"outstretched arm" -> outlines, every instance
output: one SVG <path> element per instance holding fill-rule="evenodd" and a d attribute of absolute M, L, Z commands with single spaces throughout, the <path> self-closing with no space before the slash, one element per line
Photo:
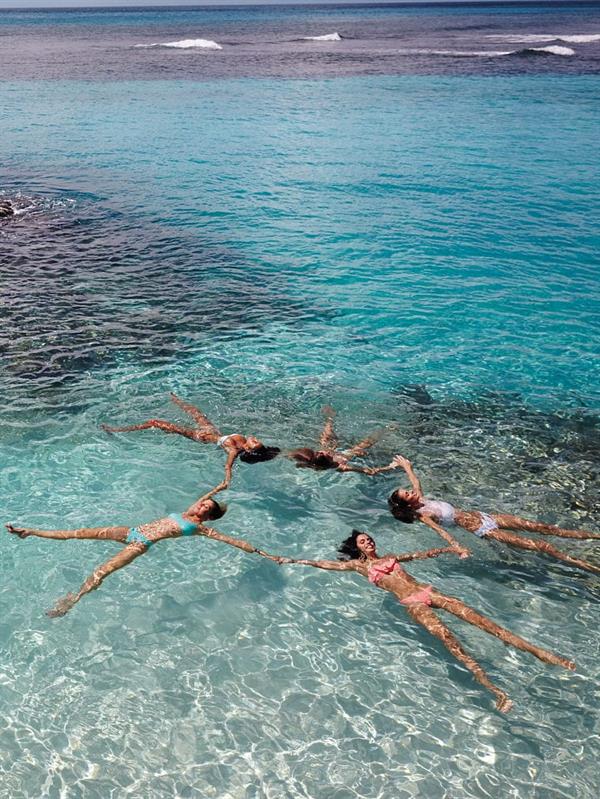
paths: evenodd
<path fill-rule="evenodd" d="M 47 611 L 47 615 L 51 617 L 56 617 L 63 616 L 86 594 L 98 588 L 106 577 L 110 574 L 127 565 L 139 556 L 146 552 L 147 548 L 138 544 L 134 544 L 126 547 L 115 556 L 96 568 L 89 578 L 84 582 L 77 594 L 70 593 L 58 601 L 52 610 Z"/>
<path fill-rule="evenodd" d="M 408 478 L 415 493 L 420 500 L 424 496 L 420 482 L 415 473 L 409 460 L 401 455 L 396 455 L 393 459 L 390 465 L 396 468 L 400 467 L 404 470 Z"/>
<path fill-rule="evenodd" d="M 330 406 L 327 405 L 322 408 L 322 412 L 324 415 L 326 420 L 320 438 L 320 447 L 327 451 L 336 449 L 338 445 L 338 440 L 334 430 L 334 426 L 335 410 Z"/>
<path fill-rule="evenodd" d="M 295 559 L 289 558 L 281 558 L 281 564 L 293 564 L 306 565 L 326 570 L 343 571 L 356 571 L 355 561 L 322 560 Z"/>
<path fill-rule="evenodd" d="M 411 561 L 417 559 L 426 559 L 438 556 L 442 554 L 449 553 L 457 554 L 457 551 L 455 547 L 449 546 L 451 547 L 435 548 L 423 551 L 417 551 L 409 553 L 403 553 L 395 555 L 397 561 L 402 562 Z"/>
<path fill-rule="evenodd" d="M 338 466 L 338 471 L 352 472 L 356 472 L 372 476 L 381 473 L 391 471 L 399 467 L 398 466 L 394 459 L 390 464 L 380 467 L 362 467 L 349 464 L 342 464 Z"/>
<path fill-rule="evenodd" d="M 461 545 L 453 536 L 430 517 L 421 515 L 419 519 L 422 523 L 429 527 L 448 543 L 451 549 L 463 559 L 467 557 L 471 554 L 469 550 Z"/>
<path fill-rule="evenodd" d="M 227 535 L 204 525 L 199 525 L 196 535 L 202 535 L 240 549 L 245 552 L 251 554 L 258 554 L 279 564 L 289 561 L 283 557 L 272 555 L 255 547 L 247 541 Z"/>
<path fill-rule="evenodd" d="M 232 449 L 227 451 L 227 458 L 225 466 L 225 477 L 223 482 L 221 485 L 225 488 L 229 487 L 232 477 L 232 468 L 235 461 L 239 454 L 240 453 Z"/>

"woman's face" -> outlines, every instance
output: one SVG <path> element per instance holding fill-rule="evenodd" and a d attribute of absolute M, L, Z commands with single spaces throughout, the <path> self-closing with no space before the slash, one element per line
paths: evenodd
<path fill-rule="evenodd" d="M 213 510 L 214 504 L 213 499 L 206 499 L 201 502 L 198 509 L 198 516 L 203 519 L 207 519 Z"/>
<path fill-rule="evenodd" d="M 360 533 L 356 539 L 356 543 L 357 547 L 361 553 L 367 556 L 374 554 L 376 550 L 375 543 L 371 536 L 366 533 Z"/>
<path fill-rule="evenodd" d="M 263 446 L 262 442 L 257 438 L 253 436 L 247 436 L 246 439 L 246 444 L 245 448 L 247 451 L 251 451 L 255 449 Z"/>
<path fill-rule="evenodd" d="M 398 489 L 396 493 L 399 498 L 407 502 L 411 507 L 418 508 L 421 502 L 418 496 L 415 492 Z"/>

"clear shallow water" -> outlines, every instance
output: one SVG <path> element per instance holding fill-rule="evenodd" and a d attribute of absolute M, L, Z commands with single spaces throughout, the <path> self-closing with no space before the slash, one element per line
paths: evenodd
<path fill-rule="evenodd" d="M 48 527 L 140 522 L 181 509 L 222 474 L 220 452 L 153 433 L 107 438 L 99 422 L 181 417 L 166 396 L 171 389 L 198 402 L 227 431 L 251 431 L 285 447 L 317 437 L 321 403 L 335 404 L 344 441 L 384 424 L 399 424 L 373 451 L 377 463 L 399 450 L 413 456 L 430 492 L 467 505 L 518 511 L 552 521 L 593 526 L 598 521 L 597 128 L 597 78 L 549 74 L 533 76 L 360 77 L 333 80 L 107 81 L 16 81 L 2 84 L 3 192 L 24 208 L 21 216 L 0 224 L 2 326 L 2 518 Z M 532 640 L 576 659 L 579 672 L 561 674 L 459 623 L 450 625 L 516 703 L 509 718 L 494 713 L 489 697 L 389 598 L 358 579 L 272 566 L 199 539 L 165 543 L 107 582 L 64 619 L 51 622 L 42 612 L 115 550 L 97 542 L 15 541 L 2 537 L 0 702 L 4 718 L 2 790 L 9 796 L 375 797 L 598 796 L 598 579 L 476 541 L 472 560 L 423 563 L 410 569 Z M 238 469 L 221 530 L 238 533 L 276 553 L 330 556 L 352 525 L 371 530 L 386 552 L 434 543 L 427 532 L 394 524 L 384 505 L 395 479 L 308 473 L 279 462 Z M 599 557 L 591 543 L 564 547 Z"/>

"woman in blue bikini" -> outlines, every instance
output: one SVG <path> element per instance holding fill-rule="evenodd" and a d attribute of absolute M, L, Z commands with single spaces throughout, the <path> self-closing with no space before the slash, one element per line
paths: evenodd
<path fill-rule="evenodd" d="M 231 481 L 233 464 L 237 458 L 246 463 L 256 463 L 273 459 L 280 453 L 280 449 L 276 447 L 265 446 L 262 441 L 253 436 L 246 436 L 236 433 L 225 435 L 195 406 L 186 402 L 173 393 L 169 395 L 173 402 L 193 419 L 195 423 L 194 427 L 190 428 L 159 419 L 152 419 L 138 424 L 121 427 L 113 427 L 103 424 L 102 428 L 110 433 L 135 431 L 149 429 L 157 429 L 167 433 L 181 435 L 199 443 L 215 444 L 223 449 L 227 455 L 223 488 L 228 487 Z"/>
<path fill-rule="evenodd" d="M 545 541 L 519 535 L 509 531 L 517 530 L 580 540 L 600 539 L 600 534 L 579 530 L 571 530 L 509 514 L 487 513 L 476 511 L 468 511 L 453 507 L 450 503 L 426 498 L 410 461 L 402 456 L 396 456 L 393 461 L 395 465 L 404 469 L 412 486 L 412 491 L 396 489 L 387 500 L 391 513 L 400 521 L 407 523 L 420 521 L 438 533 L 450 546 L 461 549 L 463 555 L 468 554 L 445 528 L 449 526 L 458 526 L 480 538 L 491 539 L 522 549 L 542 553 L 569 564 L 594 573 L 600 573 L 600 567 L 582 559 L 570 556 Z"/>
<path fill-rule="evenodd" d="M 227 510 L 211 497 L 223 486 L 218 486 L 193 504 L 183 514 L 175 514 L 131 528 L 123 526 L 92 528 L 83 528 L 72 530 L 54 530 L 50 531 L 19 527 L 11 524 L 6 525 L 9 532 L 23 539 L 33 536 L 58 540 L 85 539 L 111 540 L 126 545 L 119 553 L 95 569 L 76 594 L 70 593 L 58 601 L 53 609 L 46 613 L 52 617 L 63 616 L 86 594 L 98 588 L 108 575 L 128 565 L 139 556 L 145 554 L 153 544 L 163 540 L 200 534 L 200 526 L 204 521 L 220 519 Z"/>

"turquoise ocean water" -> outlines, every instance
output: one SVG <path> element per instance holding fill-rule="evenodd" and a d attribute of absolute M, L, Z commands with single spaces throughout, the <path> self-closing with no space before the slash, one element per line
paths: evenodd
<path fill-rule="evenodd" d="M 99 423 L 183 418 L 167 397 L 173 390 L 204 408 L 225 432 L 250 432 L 285 448 L 317 439 L 321 404 L 336 406 L 341 439 L 352 442 L 375 427 L 396 425 L 372 451 L 375 464 L 400 451 L 413 458 L 428 492 L 468 507 L 515 512 L 570 526 L 598 528 L 598 194 L 598 77 L 548 65 L 465 74 L 333 74 L 331 55 L 315 53 L 306 63 L 329 59 L 326 75 L 172 77 L 115 75 L 73 77 L 65 60 L 61 79 L 39 75 L 0 83 L 2 133 L 1 192 L 24 211 L 0 225 L 2 519 L 50 528 L 140 523 L 183 508 L 221 477 L 222 452 L 151 432 L 108 437 Z M 436 560 L 409 567 L 414 576 L 466 601 L 515 631 L 578 662 L 575 674 L 554 670 L 461 623 L 448 623 L 516 705 L 507 718 L 495 713 L 490 697 L 390 597 L 355 577 L 273 565 L 201 539 L 166 542 L 106 582 L 63 619 L 49 620 L 43 612 L 116 550 L 111 543 L 0 539 L 0 709 L 1 797 L 349 797 L 515 797 L 595 799 L 599 792 L 599 578 L 464 536 L 474 554 L 470 561 Z M 371 531 L 383 552 L 436 545 L 428 530 L 398 525 L 387 512 L 385 499 L 398 480 L 297 470 L 285 459 L 236 469 L 227 515 L 215 525 L 278 554 L 328 558 L 353 526 Z M 218 34 L 185 20 L 167 33 L 174 40 Z M 309 35 L 343 29 L 345 10 L 319 27 L 304 26 Z M 51 43 L 79 40 L 54 16 Z M 565 11 L 568 33 L 595 33 L 594 29 Z M 563 545 L 600 563 L 595 542 Z M 302 11 L 280 11 L 285 25 L 301 27 Z M 543 33 L 539 14 L 527 19 L 529 34 Z M 353 9 L 354 26 L 376 13 Z"/>

